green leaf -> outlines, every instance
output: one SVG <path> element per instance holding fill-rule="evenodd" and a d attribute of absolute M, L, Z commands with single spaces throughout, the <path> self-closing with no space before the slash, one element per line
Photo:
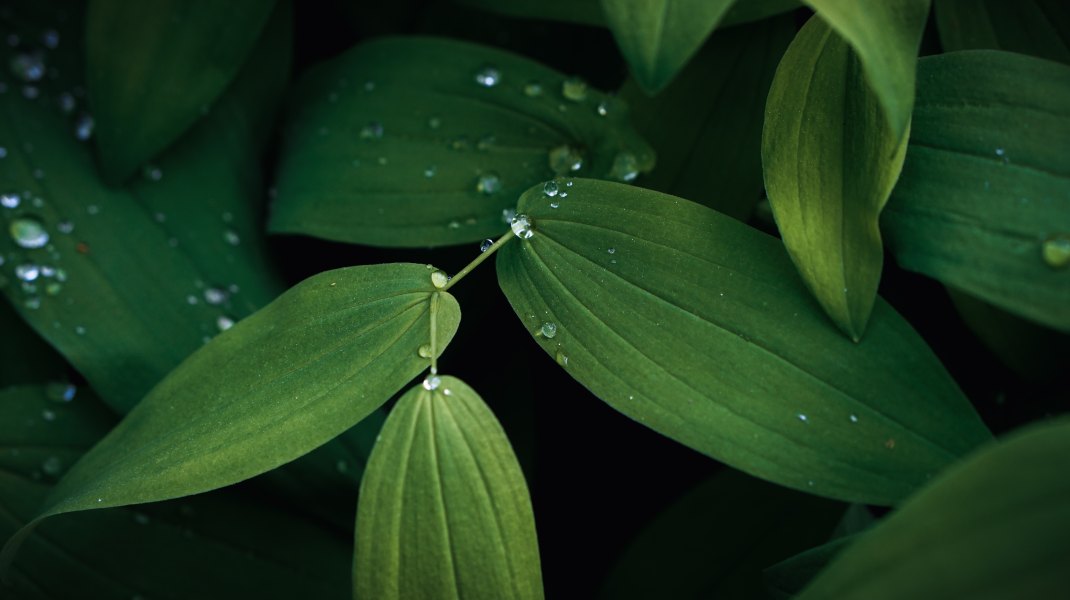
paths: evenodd
<path fill-rule="evenodd" d="M 944 51 L 979 49 L 1006 50 L 1070 64 L 1070 5 L 1061 0 L 935 0 L 934 5 L 935 20 Z"/>
<path fill-rule="evenodd" d="M 1070 66 L 1014 54 L 995 51 L 964 51 L 923 59 L 919 65 L 919 93 L 912 135 L 902 175 L 884 214 L 883 231 L 893 254 L 902 267 L 928 275 L 1020 316 L 1065 332 L 1070 331 L 1070 170 L 1066 158 L 1070 153 Z"/>
<path fill-rule="evenodd" d="M 907 136 L 915 92 L 915 70 L 918 52 L 930 8 L 930 0 L 889 0 L 862 3 L 851 0 L 802 0 L 808 5 L 841 36 L 847 41 L 858 55 L 868 82 L 877 96 L 885 112 L 885 116 L 896 140 Z"/>
<path fill-rule="evenodd" d="M 390 413 L 363 480 L 357 513 L 354 567 L 354 598 L 395 599 L 399 598 L 543 598 L 543 591 L 534 519 L 525 480 L 503 429 L 478 394 L 459 379 L 446 376 L 430 378 L 405 394 Z"/>
<path fill-rule="evenodd" d="M 842 511 L 841 504 L 798 493 L 727 470 L 702 483 L 660 514 L 639 533 L 614 566 L 599 596 L 608 599 L 639 599 L 756 598 L 762 596 L 761 570 L 770 563 L 827 539 Z"/>
<path fill-rule="evenodd" d="M 128 178 L 143 164 L 172 143 L 201 117 L 203 113 L 224 91 L 252 51 L 273 10 L 274 1 L 248 0 L 222 3 L 158 0 L 133 4 L 119 0 L 91 0 L 88 5 L 86 31 L 87 85 L 94 118 L 98 156 L 103 172 L 109 181 L 118 182 Z"/>
<path fill-rule="evenodd" d="M 673 79 L 696 52 L 734 2 L 734 0 L 601 0 L 606 20 L 637 82 L 649 94 L 656 94 Z"/>
<path fill-rule="evenodd" d="M 426 266 L 411 264 L 389 264 L 328 271 L 309 278 L 198 350 L 165 378 L 110 434 L 81 459 L 53 490 L 39 519 L 61 513 L 162 500 L 203 492 L 250 478 L 301 456 L 347 430 L 376 409 L 429 363 L 417 353 L 430 334 L 429 305 L 437 297 L 437 338 L 441 349 L 453 336 L 461 315 L 453 297 L 434 288 Z"/>
<path fill-rule="evenodd" d="M 735 0 L 731 7 L 720 22 L 719 27 L 723 28 L 756 21 L 794 10 L 801 7 L 801 0 Z"/>
<path fill-rule="evenodd" d="M 801 30 L 782 59 L 768 97 L 762 143 L 762 156 L 767 192 L 776 222 L 789 252 L 805 282 L 834 322 L 856 342 L 862 337 L 875 300 L 884 258 L 878 220 L 902 167 L 907 139 L 889 128 L 876 97 L 866 85 L 859 60 L 845 40 L 819 19 L 811 19 Z"/>
<path fill-rule="evenodd" d="M 277 233 L 299 233 L 339 241 L 385 246 L 435 246 L 475 241 L 502 233 L 504 210 L 514 207 L 517 196 L 528 187 L 576 164 L 568 155 L 583 156 L 579 174 L 629 179 L 653 166 L 653 153 L 628 124 L 624 105 L 529 59 L 494 49 L 443 38 L 386 38 L 363 44 L 312 70 L 300 82 L 288 124 L 270 229 Z M 607 114 L 600 117 L 597 107 L 605 101 Z M 573 99 L 564 96 L 565 85 Z"/>
<path fill-rule="evenodd" d="M 837 554 L 858 539 L 856 534 L 835 539 L 827 543 L 810 549 L 780 562 L 766 569 L 764 573 L 766 584 L 770 594 L 775 600 L 788 600 L 799 594 L 816 575 L 828 565 Z"/>
<path fill-rule="evenodd" d="M 30 536 L 6 575 L 8 587 L 0 583 L 0 595 L 10 600 L 35 599 L 164 597 L 169 598 L 291 598 L 307 594 L 326 599 L 345 596 L 347 548 L 341 540 L 277 509 L 262 507 L 262 502 L 234 489 L 182 501 L 145 506 L 136 511 L 126 509 L 68 516 L 45 523 Z M 0 391 L 0 539 L 5 539 L 34 517 L 54 480 L 113 425 L 114 417 L 87 391 L 80 390 L 73 402 L 51 401 L 44 386 L 24 386 Z"/>
<path fill-rule="evenodd" d="M 798 598 L 808 600 L 824 598 L 877 600 L 896 598 L 938 599 L 949 598 L 1053 598 L 1066 596 L 1066 566 L 1070 560 L 1070 481 L 1065 476 L 1070 468 L 1070 420 L 1064 418 L 1033 426 L 987 446 L 944 474 L 840 554 Z"/>
<path fill-rule="evenodd" d="M 556 209 L 538 186 L 523 195 L 518 209 L 534 222 L 534 236 L 504 245 L 497 260 L 500 284 L 518 316 L 539 343 L 570 375 L 616 409 L 676 441 L 751 474 L 793 488 L 835 498 L 877 504 L 892 504 L 908 496 L 933 474 L 990 436 L 970 405 L 920 337 L 883 300 L 876 303 L 866 339 L 856 346 L 830 327 L 798 278 L 779 241 L 705 207 L 647 190 L 605 182 L 575 179 Z"/>
<path fill-rule="evenodd" d="M 248 67 L 202 123 L 158 162 L 158 182 L 151 176 L 125 190 L 108 189 L 99 181 L 89 152 L 71 133 L 75 127 L 44 98 L 57 90 L 44 88 L 41 99 L 32 102 L 15 93 L 0 96 L 0 138 L 7 140 L 8 156 L 0 162 L 0 194 L 21 194 L 17 209 L 0 209 L 0 252 L 5 258 L 0 274 L 12 283 L 2 289 L 27 322 L 78 369 L 111 407 L 126 413 L 170 370 L 229 322 L 240 319 L 274 298 L 281 288 L 266 265 L 254 202 L 260 197 L 261 175 L 256 147 L 273 117 L 272 106 L 287 78 L 289 29 L 288 12 L 280 10 L 269 26 Z M 9 234 L 18 222 L 21 233 L 38 233 L 20 244 Z M 35 248 L 42 240 L 40 226 L 49 243 Z M 76 50 L 78 40 L 66 40 Z"/>
<path fill-rule="evenodd" d="M 600 0 L 511 0 L 507 2 L 496 0 L 454 0 L 459 4 L 506 16 L 523 18 L 540 19 L 596 26 L 606 26 Z"/>
<path fill-rule="evenodd" d="M 64 362 L 47 343 L 38 336 L 18 315 L 6 300 L 0 298 L 0 329 L 3 333 L 3 341 L 0 345 L 0 389 L 13 385 L 35 383 L 61 378 L 65 375 Z"/>
<path fill-rule="evenodd" d="M 760 147 L 764 107 L 754 99 L 766 97 L 778 61 L 796 31 L 791 18 L 785 17 L 715 32 L 675 80 L 655 97 L 648 97 L 634 79 L 629 79 L 620 91 L 621 97 L 631 106 L 632 122 L 655 149 L 658 159 L 657 167 L 638 181 L 642 186 L 696 201 L 741 220 L 749 218 L 763 188 Z"/>

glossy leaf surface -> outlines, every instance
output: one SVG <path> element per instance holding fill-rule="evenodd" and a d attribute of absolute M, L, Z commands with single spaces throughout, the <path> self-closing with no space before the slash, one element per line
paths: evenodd
<path fill-rule="evenodd" d="M 436 290 L 425 265 L 390 264 L 328 271 L 309 278 L 198 350 L 165 378 L 127 417 L 73 467 L 54 489 L 40 518 L 66 512 L 163 500 L 202 492 L 247 479 L 301 456 L 347 430 L 376 409 L 429 364 L 417 351 L 430 337 L 429 305 L 433 294 L 438 294 L 437 338 L 441 349 L 453 336 L 461 315 L 453 297 Z"/>
<path fill-rule="evenodd" d="M 947 472 L 843 551 L 798 598 L 808 600 L 823 598 L 876 600 L 907 597 L 925 599 L 974 597 L 996 599 L 1063 597 L 1068 589 L 1065 566 L 1070 563 L 1070 483 L 1064 475 L 1070 468 L 1070 421 L 1064 418 L 1029 427 L 980 450 Z"/>
<path fill-rule="evenodd" d="M 143 164 L 169 145 L 188 129 L 223 92 L 249 56 L 272 12 L 274 1 L 248 0 L 222 3 L 161 0 L 133 4 L 116 0 L 93 0 L 88 3 L 86 34 L 87 85 L 94 118 L 98 158 L 108 179 L 114 182 L 125 180 Z"/>
<path fill-rule="evenodd" d="M 762 156 L 767 192 L 776 222 L 787 248 L 802 277 L 832 320 L 855 341 L 861 339 L 875 301 L 884 255 L 877 221 L 902 167 L 907 141 L 888 127 L 876 95 L 867 87 L 858 58 L 846 41 L 820 19 L 812 18 L 798 34 L 780 63 L 768 97 L 762 141 Z"/>
<path fill-rule="evenodd" d="M 919 91 L 914 128 L 903 173 L 886 210 L 882 228 L 892 253 L 902 267 L 928 275 L 1023 317 L 1065 332 L 1070 331 L 1070 165 L 1070 66 L 999 51 L 964 51 L 923 59 L 919 66 Z"/>
<path fill-rule="evenodd" d="M 979 49 L 1006 50 L 1070 64 L 1070 5 L 1060 0 L 934 0 L 935 21 L 943 48 L 946 52 L 962 50 Z"/>
<path fill-rule="evenodd" d="M 354 597 L 359 598 L 539 598 L 543 596 L 538 549 L 533 514 L 524 477 L 504 431 L 477 393 L 458 379 L 442 375 L 412 389 L 403 396 L 391 412 L 369 462 L 358 506 L 354 568 Z"/>
<path fill-rule="evenodd" d="M 298 233 L 332 240 L 383 246 L 436 246 L 475 241 L 500 234 L 505 227 L 502 210 L 512 209 L 521 191 L 557 172 L 628 180 L 653 166 L 653 153 L 628 124 L 626 107 L 578 80 L 572 80 L 529 59 L 495 49 L 447 39 L 410 37 L 380 39 L 359 45 L 335 59 L 313 69 L 300 81 L 288 124 L 270 229 L 276 233 Z M 604 117 L 597 109 L 604 102 Z"/>
<path fill-rule="evenodd" d="M 683 444 L 761 478 L 820 495 L 877 504 L 894 504 L 925 483 L 927 478 L 990 436 L 969 404 L 917 333 L 884 302 L 877 300 L 867 337 L 857 346 L 830 326 L 807 292 L 777 240 L 704 207 L 670 196 L 612 183 L 576 179 L 556 209 L 539 185 L 523 195 L 518 209 L 534 222 L 534 236 L 505 245 L 498 256 L 499 281 L 517 315 L 539 343 L 569 374 L 616 409 Z"/>

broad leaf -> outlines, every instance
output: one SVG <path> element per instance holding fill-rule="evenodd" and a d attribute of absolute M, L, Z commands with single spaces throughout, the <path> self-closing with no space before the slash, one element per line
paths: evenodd
<path fill-rule="evenodd" d="M 637 82 L 649 94 L 657 93 L 671 81 L 699 48 L 731 6 L 735 0 L 601 0 L 606 20 Z"/>
<path fill-rule="evenodd" d="M 654 97 L 648 97 L 634 79 L 628 79 L 619 94 L 630 105 L 633 124 L 655 149 L 658 159 L 657 167 L 639 180 L 639 185 L 693 200 L 742 220 L 749 218 L 763 188 L 760 147 L 764 111 L 762 103 L 754 100 L 766 97 L 778 61 L 795 33 L 794 24 L 788 16 L 746 26 L 717 30 L 671 84 Z"/>
<path fill-rule="evenodd" d="M 406 393 L 392 410 L 370 460 L 362 486 L 357 516 L 354 567 L 354 597 L 383 599 L 406 598 L 542 598 L 543 594 L 534 520 L 524 476 L 501 426 L 476 392 L 455 377 L 433 377 Z"/>
<path fill-rule="evenodd" d="M 126 418 L 72 468 L 50 495 L 41 518 L 66 512 L 163 500 L 203 492 L 250 478 L 294 459 L 329 441 L 367 416 L 429 364 L 418 352 L 430 335 L 429 306 L 437 298 L 437 338 L 441 349 L 452 337 L 461 316 L 455 299 L 433 287 L 428 268 L 418 264 L 390 264 L 329 271 L 309 278 L 198 350 L 165 378 Z"/>
<path fill-rule="evenodd" d="M 907 139 L 888 128 L 877 97 L 866 84 L 858 58 L 844 39 L 820 19 L 812 18 L 801 30 L 780 62 L 767 102 L 762 143 L 762 157 L 767 191 L 775 220 L 789 252 L 805 282 L 834 322 L 855 341 L 862 337 L 875 300 L 884 258 L 878 220 L 902 167 Z"/>
<path fill-rule="evenodd" d="M 964 51 L 923 59 L 919 65 L 919 94 L 907 159 L 882 224 L 890 249 L 902 267 L 928 275 L 1023 317 L 1065 332 L 1070 331 L 1070 165 L 1070 66 L 1010 53 L 991 51 Z"/>
<path fill-rule="evenodd" d="M 88 4 L 86 32 L 87 84 L 94 119 L 98 156 L 104 173 L 111 182 L 124 181 L 143 164 L 169 145 L 200 118 L 205 111 L 224 91 L 252 51 L 273 10 L 274 1 L 244 0 L 232 2 L 184 2 L 180 0 L 160 0 L 132 3 L 115 0 L 91 0 Z"/>
<path fill-rule="evenodd" d="M 841 504 L 798 493 L 754 479 L 736 471 L 727 470 L 702 483 L 660 514 L 640 532 L 615 565 L 601 591 L 600 597 L 618 600 L 629 599 L 673 598 L 679 600 L 705 598 L 756 598 L 762 596 L 761 570 L 769 564 L 827 539 L 843 509 Z"/>
<path fill-rule="evenodd" d="M 1070 563 L 1070 481 L 1065 476 L 1070 468 L 1070 421 L 1065 418 L 1029 427 L 983 449 L 949 470 L 841 553 L 798 598 L 805 600 L 829 598 L 878 600 L 897 598 L 937 599 L 950 598 L 1053 598 L 1065 596 L 1067 590 L 1066 565 Z"/>
<path fill-rule="evenodd" d="M 976 49 L 1006 50 L 1070 64 L 1070 5 L 1062 0 L 934 0 L 935 20 L 944 51 Z"/>
<path fill-rule="evenodd" d="M 498 280 L 514 309 L 540 346 L 558 361 L 569 374 L 616 409 L 679 442 L 748 473 L 790 487 L 835 498 L 877 504 L 894 504 L 922 486 L 933 474 L 990 436 L 985 427 L 925 343 L 891 307 L 878 299 L 865 341 L 856 345 L 831 328 L 797 276 L 779 241 L 697 204 L 651 191 L 605 182 L 579 179 L 559 185 L 569 196 L 546 197 L 540 185 L 523 195 L 518 209 L 534 223 L 531 237 L 506 244 L 498 253 Z"/>
<path fill-rule="evenodd" d="M 536 182 L 566 172 L 628 180 L 653 166 L 653 153 L 628 124 L 626 107 L 603 94 L 528 59 L 499 50 L 446 39 L 412 37 L 380 39 L 360 45 L 309 72 L 299 83 L 286 135 L 270 229 L 277 233 L 299 233 L 333 240 L 384 246 L 434 246 L 469 242 L 500 234 L 505 225 L 502 211 L 512 209 L 519 194 Z"/>
<path fill-rule="evenodd" d="M 347 548 L 341 540 L 279 510 L 261 507 L 261 500 L 231 489 L 192 499 L 143 507 L 136 511 L 127 509 L 69 516 L 44 524 L 29 537 L 6 575 L 7 586 L 0 584 L 0 595 L 7 599 L 128 598 L 231 598 L 236 597 L 285 598 L 311 594 L 318 598 L 344 598 Z M 87 391 L 83 390 L 70 402 L 50 398 L 45 386 L 24 386 L 0 391 L 0 540 L 5 539 L 34 517 L 53 482 L 113 425 L 114 417 Z"/>
<path fill-rule="evenodd" d="M 915 69 L 919 47 L 929 12 L 930 0 L 886 0 L 862 3 L 851 0 L 802 0 L 808 5 L 841 36 L 846 39 L 858 55 L 868 82 L 881 103 L 890 128 L 896 140 L 906 137 L 910 120 L 915 90 Z"/>

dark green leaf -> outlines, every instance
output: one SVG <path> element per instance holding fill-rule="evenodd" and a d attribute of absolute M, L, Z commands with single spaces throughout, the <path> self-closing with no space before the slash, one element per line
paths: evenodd
<path fill-rule="evenodd" d="M 370 460 L 358 507 L 354 567 L 354 597 L 387 600 L 397 598 L 516 598 L 542 598 L 543 594 L 534 519 L 525 480 L 503 429 L 476 392 L 455 377 L 433 377 L 406 393 L 390 414 Z"/>
<path fill-rule="evenodd" d="M 749 218 L 762 190 L 760 142 L 763 118 L 763 104 L 755 99 L 766 97 L 777 64 L 795 32 L 792 19 L 783 17 L 747 26 L 718 30 L 671 84 L 653 98 L 647 96 L 633 78 L 626 81 L 620 95 L 631 107 L 632 122 L 655 149 L 658 159 L 656 169 L 638 181 L 642 186 L 693 200 L 742 220 Z"/>
<path fill-rule="evenodd" d="M 570 172 L 570 149 L 584 158 L 577 173 L 628 180 L 653 166 L 653 153 L 628 124 L 626 107 L 607 96 L 528 59 L 488 47 L 436 38 L 389 38 L 365 43 L 312 70 L 300 83 L 288 127 L 270 228 L 273 232 L 306 234 L 333 240 L 384 246 L 432 246 L 470 242 L 502 233 L 504 210 L 511 209 L 522 190 L 558 172 Z M 564 96 L 566 84 L 573 100 Z M 607 115 L 598 114 L 603 102 Z"/>
<path fill-rule="evenodd" d="M 37 383 L 62 377 L 65 373 L 63 359 L 23 321 L 5 299 L 0 299 L 0 329 L 3 333 L 3 340 L 0 344 L 0 389 L 19 384 Z"/>
<path fill-rule="evenodd" d="M 844 39 L 818 18 L 812 18 L 798 34 L 779 65 L 767 102 L 762 143 L 762 155 L 767 191 L 776 222 L 789 252 L 805 282 L 834 322 L 855 341 L 861 338 L 873 308 L 884 258 L 878 220 L 902 167 L 907 139 L 889 128 L 876 95 L 867 87 L 858 58 Z"/>
<path fill-rule="evenodd" d="M 720 22 L 720 27 L 726 27 L 761 20 L 799 8 L 802 0 L 736 0 Z"/>
<path fill-rule="evenodd" d="M 840 35 L 847 40 L 859 57 L 868 82 L 881 103 L 894 138 L 898 140 L 907 135 L 915 92 L 915 70 L 920 43 L 929 12 L 930 0 L 886 0 L 862 3 L 839 0 L 802 0 L 808 5 Z"/>
<path fill-rule="evenodd" d="M 764 572 L 767 588 L 775 600 L 788 600 L 799 594 L 816 575 L 827 566 L 837 554 L 852 543 L 857 540 L 857 535 L 839 538 L 801 553 L 771 566 Z"/>
<path fill-rule="evenodd" d="M 761 570 L 770 563 L 827 539 L 842 511 L 841 504 L 798 493 L 751 478 L 736 471 L 725 471 L 701 484 L 663 512 L 641 531 L 614 567 L 599 596 L 609 599 L 635 599 L 669 598 L 676 600 L 707 598 L 756 598 L 762 596 Z"/>
<path fill-rule="evenodd" d="M 805 600 L 828 598 L 842 600 L 981 598 L 991 599 L 1064 598 L 1068 590 L 1066 566 L 1070 563 L 1070 478 L 1070 419 L 1061 419 L 1031 427 L 980 450 L 941 476 L 842 552 L 798 598 Z"/>
<path fill-rule="evenodd" d="M 192 499 L 143 507 L 136 511 L 126 509 L 68 516 L 43 524 L 26 542 L 6 576 L 10 587 L 0 584 L 0 595 L 9 600 L 91 598 L 285 598 L 309 595 L 319 598 L 345 597 L 347 549 L 342 541 L 277 510 L 259 507 L 256 499 L 228 490 Z M 85 390 L 71 402 L 55 402 L 42 386 L 26 386 L 0 391 L 0 539 L 5 539 L 34 517 L 54 480 L 113 425 L 113 417 Z"/>
<path fill-rule="evenodd" d="M 908 496 L 933 474 L 990 436 L 974 411 L 920 337 L 884 302 L 877 300 L 866 339 L 857 346 L 831 328 L 797 276 L 779 241 L 699 205 L 651 191 L 611 183 L 576 179 L 556 210 L 538 186 L 523 195 L 518 209 L 534 220 L 534 236 L 505 245 L 498 256 L 498 278 L 514 309 L 539 344 L 577 380 L 616 409 L 679 442 L 758 477 L 820 495 L 875 504 L 892 504 Z"/>
<path fill-rule="evenodd" d="M 944 51 L 952 51 L 974 49 L 1004 50 L 1070 63 L 1070 5 L 1062 0 L 935 0 L 934 5 L 935 19 Z"/>
<path fill-rule="evenodd" d="M 702 44 L 731 6 L 735 0 L 601 0 L 606 20 L 638 84 L 650 95 L 659 92 L 673 79 Z"/>
<path fill-rule="evenodd" d="M 200 349 L 169 374 L 116 428 L 77 463 L 52 492 L 41 518 L 66 512 L 155 501 L 199 493 L 247 479 L 295 459 L 330 440 L 369 415 L 429 363 L 417 352 L 430 335 L 429 305 L 438 297 L 437 338 L 441 349 L 452 338 L 461 317 L 455 299 L 433 287 L 427 266 L 392 264 L 334 270 L 311 277 Z"/>
<path fill-rule="evenodd" d="M 1070 66 L 1010 53 L 991 51 L 964 51 L 923 59 L 919 65 L 919 92 L 907 160 L 881 224 L 890 249 L 902 267 L 928 275 L 1016 314 L 1065 332 L 1070 328 L 1070 173 Z"/>
<path fill-rule="evenodd" d="M 185 2 L 181 0 L 157 0 L 133 3 L 116 0 L 91 0 L 88 5 L 86 32 L 87 85 L 94 118 L 98 155 L 104 174 L 113 182 L 125 180 L 139 167 L 173 142 L 194 123 L 223 92 L 249 56 L 272 12 L 274 1 L 244 0 L 232 2 Z"/>
<path fill-rule="evenodd" d="M 515 17 L 541 19 L 597 26 L 605 26 L 605 20 L 599 0 L 511 0 L 504 2 L 497 0 L 455 0 L 460 4 L 503 15 Z"/>

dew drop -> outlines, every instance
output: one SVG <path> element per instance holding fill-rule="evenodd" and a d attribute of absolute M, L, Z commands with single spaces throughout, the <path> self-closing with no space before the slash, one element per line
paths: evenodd
<path fill-rule="evenodd" d="M 439 388 L 441 384 L 441 379 L 436 376 L 429 376 L 423 381 L 422 385 L 425 389 L 430 391 Z"/>
<path fill-rule="evenodd" d="M 807 424 L 808 420 L 808 419 L 807 415 L 800 413 L 796 415 L 799 420 Z"/>
<path fill-rule="evenodd" d="M 436 116 L 431 116 L 428 120 L 427 124 L 430 129 L 439 129 L 442 123 L 442 119 Z"/>
<path fill-rule="evenodd" d="M 546 196 L 553 197 L 557 195 L 559 191 L 559 186 L 557 182 L 553 181 L 549 181 L 544 184 L 543 188 L 543 192 Z"/>
<path fill-rule="evenodd" d="M 359 136 L 362 139 L 369 140 L 382 138 L 384 133 L 384 129 L 381 123 L 373 121 L 364 126 L 361 130 Z"/>
<path fill-rule="evenodd" d="M 517 214 L 510 220 L 510 225 L 513 232 L 519 239 L 530 239 L 534 234 L 534 224 L 531 218 L 522 214 Z"/>
<path fill-rule="evenodd" d="M 57 99 L 57 103 L 62 113 L 69 114 L 73 112 L 77 105 L 75 98 L 70 92 L 62 92 Z"/>
<path fill-rule="evenodd" d="M 496 138 L 492 135 L 487 135 L 479 139 L 476 146 L 477 150 L 484 151 L 489 151 L 495 146 L 496 142 Z"/>
<path fill-rule="evenodd" d="M 562 350 L 558 349 L 555 355 L 555 359 L 557 363 L 563 367 L 568 367 L 569 357 Z"/>
<path fill-rule="evenodd" d="M 435 269 L 437 270 L 432 271 L 430 278 L 432 283 L 436 288 L 441 289 L 445 288 L 448 285 L 450 278 L 445 272 Z"/>
<path fill-rule="evenodd" d="M 50 29 L 43 32 L 41 39 L 43 45 L 50 49 L 54 49 L 58 47 L 60 40 L 60 35 L 56 30 Z"/>
<path fill-rule="evenodd" d="M 216 320 L 216 324 L 219 331 L 226 331 L 233 327 L 235 323 L 233 319 L 225 315 L 220 315 Z"/>
<path fill-rule="evenodd" d="M 16 194 L 7 193 L 0 195 L 0 206 L 3 206 L 4 208 L 13 209 L 18 207 L 21 201 L 20 197 Z"/>
<path fill-rule="evenodd" d="M 42 411 L 41 415 L 44 420 L 50 422 L 56 420 L 56 413 L 50 409 L 46 409 Z"/>
<path fill-rule="evenodd" d="M 95 205 L 96 204 L 91 204 L 86 207 L 86 211 L 88 215 L 93 216 L 99 214 L 100 210 L 99 206 Z"/>
<path fill-rule="evenodd" d="M 223 237 L 226 242 L 227 243 L 232 246 L 238 246 L 240 243 L 240 238 L 238 234 L 233 230 L 228 229 L 224 232 Z"/>
<path fill-rule="evenodd" d="M 624 182 L 628 182 L 632 181 L 638 176 L 639 170 L 638 161 L 633 153 L 627 152 L 621 152 L 614 157 L 614 161 L 608 176 L 612 179 Z"/>
<path fill-rule="evenodd" d="M 551 339 L 556 336 L 557 332 L 557 325 L 552 322 L 544 322 L 540 328 L 539 332 L 544 338 Z"/>
<path fill-rule="evenodd" d="M 475 74 L 475 81 L 481 86 L 489 88 L 496 86 L 500 81 L 501 77 L 501 73 L 495 66 L 486 65 Z"/>
<path fill-rule="evenodd" d="M 71 402 L 75 397 L 77 393 L 77 388 L 74 384 L 59 382 L 49 382 L 45 388 L 45 395 L 48 400 L 58 403 L 62 403 Z"/>
<path fill-rule="evenodd" d="M 516 216 L 516 210 L 513 208 L 506 208 L 502 210 L 501 217 L 502 222 L 506 224 L 511 224 L 513 220 Z"/>
<path fill-rule="evenodd" d="M 555 200 L 550 203 L 550 207 L 553 209 L 555 209 L 559 208 L 560 204 L 561 203 Z"/>
<path fill-rule="evenodd" d="M 211 305 L 220 305 L 227 301 L 228 296 L 227 292 L 221 289 L 213 287 L 209 287 L 204 290 L 203 295 L 206 302 Z"/>
<path fill-rule="evenodd" d="M 480 175 L 477 181 L 476 188 L 477 192 L 487 195 L 491 195 L 497 193 L 501 188 L 501 181 L 499 177 L 496 173 L 490 172 Z"/>
<path fill-rule="evenodd" d="M 36 82 L 41 80 L 44 76 L 46 72 L 46 68 L 44 56 L 43 52 L 28 52 L 17 54 L 10 59 L 9 66 L 13 75 L 22 81 L 27 82 Z"/>
<path fill-rule="evenodd" d="M 68 220 L 62 220 L 57 223 L 56 227 L 57 231 L 64 234 L 68 234 L 72 233 L 74 229 L 74 223 Z"/>
<path fill-rule="evenodd" d="M 566 99 L 575 102 L 581 102 L 587 98 L 587 84 L 583 79 L 576 77 L 572 77 L 565 80 L 562 84 L 562 96 Z"/>
<path fill-rule="evenodd" d="M 583 165 L 583 155 L 578 151 L 565 143 L 550 150 L 548 154 L 548 164 L 555 174 L 560 175 L 580 170 Z"/>
<path fill-rule="evenodd" d="M 41 463 L 41 468 L 44 473 L 49 476 L 52 477 L 59 475 L 62 470 L 62 462 L 57 456 L 50 456 Z"/>
<path fill-rule="evenodd" d="M 851 423 L 858 423 L 859 421 L 859 417 L 855 414 L 849 414 L 849 419 Z"/>
<path fill-rule="evenodd" d="M 616 250 L 614 247 L 610 247 L 607 249 L 607 253 L 613 255 L 611 254 L 615 254 Z"/>
<path fill-rule="evenodd" d="M 78 325 L 80 326 L 76 326 L 74 330 L 77 335 L 81 336 L 85 335 L 87 331 L 85 327 Z"/>
<path fill-rule="evenodd" d="M 431 178 L 435 176 L 437 172 L 437 167 L 434 165 L 430 165 L 424 169 L 423 174 L 425 178 Z"/>
<path fill-rule="evenodd" d="M 1049 266 L 1057 269 L 1066 268 L 1070 263 L 1070 234 L 1057 234 L 1044 241 L 1042 245 L 1042 257 L 1045 263 Z"/>
<path fill-rule="evenodd" d="M 38 219 L 30 217 L 21 217 L 12 220 L 9 226 L 9 230 L 12 237 L 16 244 L 23 248 L 32 249 L 40 248 L 46 245 L 51 237 Z"/>
<path fill-rule="evenodd" d="M 430 344 L 422 344 L 418 349 L 417 353 L 419 357 L 426 358 L 431 358 L 432 354 Z"/>
<path fill-rule="evenodd" d="M 26 263 L 15 266 L 15 274 L 18 279 L 25 282 L 31 282 L 37 280 L 40 274 L 40 268 L 38 265 L 31 263 Z"/>
<path fill-rule="evenodd" d="M 482 241 L 479 248 L 481 253 L 485 252 L 491 248 L 494 243 L 494 239 L 488 238 Z"/>
<path fill-rule="evenodd" d="M 597 105 L 596 109 L 596 113 L 600 116 L 607 116 L 609 111 L 608 108 L 608 102 L 602 101 Z"/>
<path fill-rule="evenodd" d="M 162 170 L 159 166 L 148 164 L 143 169 L 143 176 L 146 180 L 153 181 L 160 181 L 162 178 Z"/>
<path fill-rule="evenodd" d="M 0 146 L 0 159 L 5 158 L 6 158 L 7 154 L 7 150 L 6 147 Z"/>
<path fill-rule="evenodd" d="M 94 118 L 88 114 L 81 114 L 75 122 L 75 137 L 81 141 L 88 141 L 92 136 L 95 126 Z"/>

